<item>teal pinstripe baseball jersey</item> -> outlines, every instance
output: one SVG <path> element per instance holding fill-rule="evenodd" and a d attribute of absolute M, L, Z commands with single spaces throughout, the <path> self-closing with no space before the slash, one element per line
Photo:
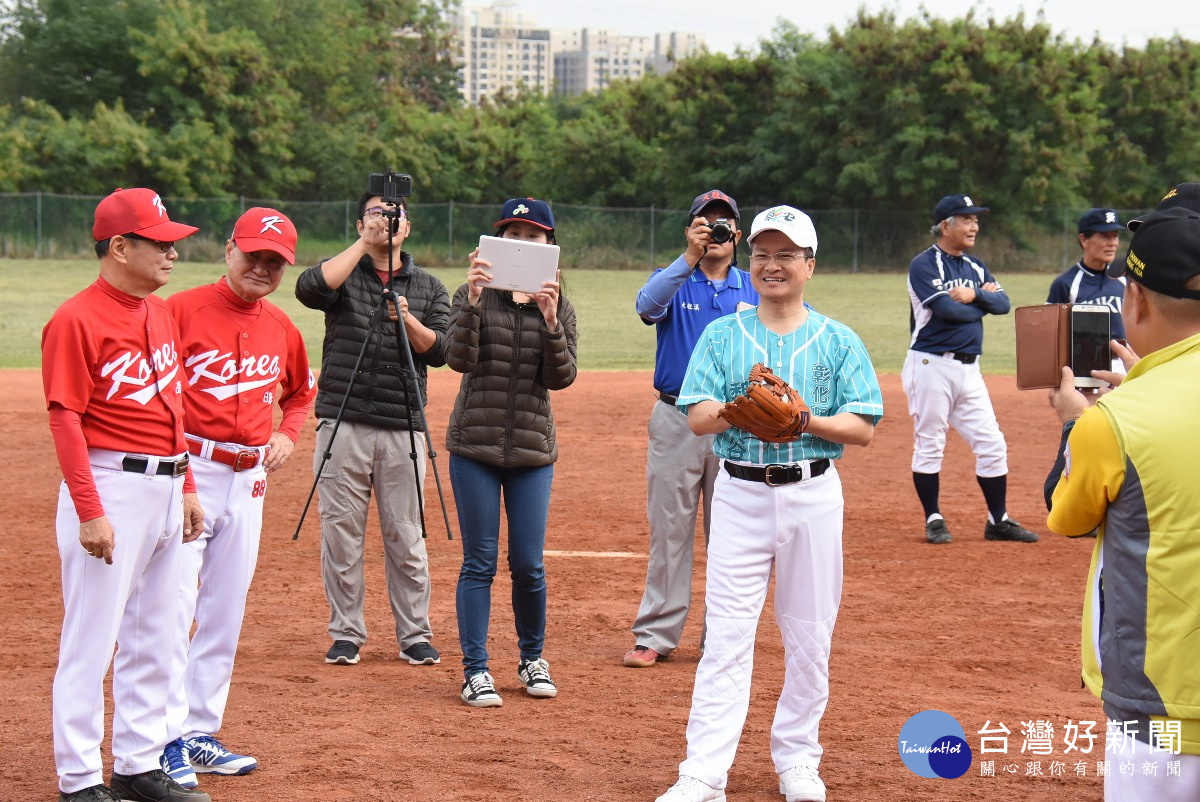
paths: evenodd
<path fill-rule="evenodd" d="M 871 360 L 861 339 L 849 327 L 810 309 L 806 322 L 789 334 L 781 335 L 768 330 L 759 320 L 756 309 L 749 309 L 717 319 L 705 328 L 691 357 L 677 404 L 683 409 L 704 399 L 725 403 L 745 392 L 751 367 L 760 361 L 800 392 L 814 415 L 829 416 L 844 412 L 858 413 L 877 425 L 883 414 L 882 395 Z M 716 436 L 713 451 L 721 458 L 758 464 L 785 463 L 840 457 L 845 446 L 804 433 L 795 443 L 766 443 L 735 427 Z"/>

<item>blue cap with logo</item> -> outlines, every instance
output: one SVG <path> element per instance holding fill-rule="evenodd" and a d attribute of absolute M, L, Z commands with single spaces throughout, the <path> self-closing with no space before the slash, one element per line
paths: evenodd
<path fill-rule="evenodd" d="M 1120 222 L 1116 211 L 1108 208 L 1092 208 L 1081 217 L 1078 224 L 1079 233 L 1109 232 L 1123 229 L 1124 225 Z"/>
<path fill-rule="evenodd" d="M 526 222 L 547 231 L 553 231 L 555 227 L 555 220 L 549 204 L 544 201 L 532 198 L 514 198 L 506 201 L 503 206 L 500 218 L 494 225 L 495 228 L 500 228 L 510 223 L 517 222 Z"/>
<path fill-rule="evenodd" d="M 937 224 L 952 216 L 985 213 L 989 211 L 988 207 L 980 206 L 975 203 L 970 196 L 963 194 L 946 195 L 939 201 L 935 207 L 933 215 L 933 222 Z"/>

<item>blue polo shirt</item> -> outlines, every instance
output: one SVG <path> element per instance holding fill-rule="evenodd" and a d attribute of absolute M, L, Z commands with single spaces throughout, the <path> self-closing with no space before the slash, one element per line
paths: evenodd
<path fill-rule="evenodd" d="M 1055 279 L 1050 288 L 1047 303 L 1082 303 L 1107 306 L 1110 310 L 1111 334 L 1114 339 L 1122 339 L 1125 335 L 1122 318 L 1123 298 L 1125 286 L 1125 278 L 1109 278 L 1104 270 L 1097 272 L 1086 267 L 1080 261 Z"/>
<path fill-rule="evenodd" d="M 736 311 L 738 301 L 754 305 L 759 303 L 758 293 L 753 289 L 747 272 L 731 265 L 723 285 L 712 281 L 697 267 L 691 267 L 681 255 L 668 267 L 655 270 L 637 295 L 636 310 L 644 323 L 657 325 L 657 337 L 654 386 L 658 391 L 675 396 L 679 394 L 692 352 L 703 331 L 713 320 Z"/>

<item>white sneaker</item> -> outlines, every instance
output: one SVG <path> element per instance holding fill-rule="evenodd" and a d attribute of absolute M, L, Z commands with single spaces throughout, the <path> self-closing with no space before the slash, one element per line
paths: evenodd
<path fill-rule="evenodd" d="M 518 666 L 518 676 L 529 696 L 544 698 L 554 698 L 558 691 L 550 676 L 547 660 L 539 659 L 527 661 L 521 660 Z"/>
<path fill-rule="evenodd" d="M 726 802 L 726 796 L 723 790 L 713 788 L 693 777 L 687 776 L 681 776 L 677 783 L 670 788 L 667 792 L 657 798 L 656 802 Z"/>
<path fill-rule="evenodd" d="M 826 802 L 826 787 L 818 775 L 817 768 L 812 766 L 795 766 L 779 774 L 780 793 L 785 795 L 787 802 Z"/>
<path fill-rule="evenodd" d="M 469 706 L 481 708 L 502 706 L 502 699 L 495 689 L 494 680 L 488 672 L 481 672 L 472 675 L 465 680 L 462 686 L 460 697 Z"/>

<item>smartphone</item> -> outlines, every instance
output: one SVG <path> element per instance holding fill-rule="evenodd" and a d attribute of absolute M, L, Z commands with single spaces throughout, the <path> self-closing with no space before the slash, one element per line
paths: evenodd
<path fill-rule="evenodd" d="M 1109 343 L 1111 335 L 1110 320 L 1111 310 L 1105 305 L 1075 304 L 1071 308 L 1070 316 L 1071 332 L 1071 364 L 1077 388 L 1099 388 L 1107 385 L 1104 381 L 1090 376 L 1092 370 L 1111 370 L 1112 358 Z"/>
<path fill-rule="evenodd" d="M 408 174 L 397 174 L 390 170 L 385 173 L 369 173 L 367 191 L 372 195 L 378 196 L 386 202 L 399 203 L 401 198 L 412 196 L 412 177 Z"/>

